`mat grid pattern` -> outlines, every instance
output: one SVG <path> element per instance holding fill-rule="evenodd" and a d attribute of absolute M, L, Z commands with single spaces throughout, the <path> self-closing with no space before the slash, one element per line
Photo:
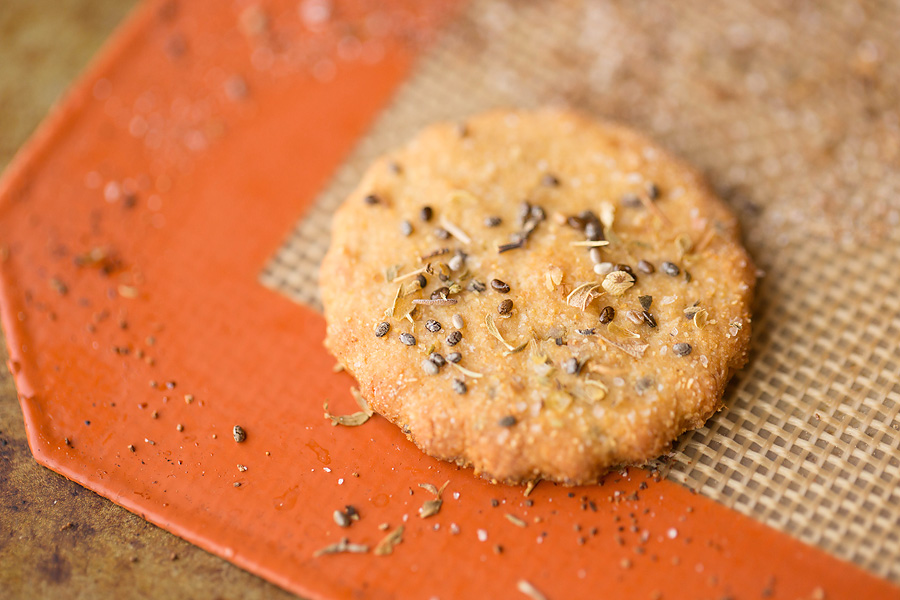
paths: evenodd
<path fill-rule="evenodd" d="M 701 168 L 742 219 L 747 245 L 761 270 L 750 365 L 738 374 L 726 394 L 726 408 L 702 428 L 680 437 L 671 456 L 660 464 L 667 477 L 768 524 L 895 581 L 900 581 L 900 118 L 900 5 L 885 3 L 801 2 L 683 3 L 476 0 L 428 54 L 260 275 L 263 284 L 318 309 L 317 268 L 327 248 L 330 216 L 375 156 L 406 141 L 421 127 L 435 120 L 464 120 L 465 116 L 498 106 L 534 107 L 550 104 L 570 106 L 632 124 Z"/>

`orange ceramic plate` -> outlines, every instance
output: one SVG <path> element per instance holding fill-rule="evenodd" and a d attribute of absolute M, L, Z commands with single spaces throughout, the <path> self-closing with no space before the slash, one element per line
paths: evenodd
<path fill-rule="evenodd" d="M 700 598 L 898 597 L 896 587 L 667 482 L 656 483 L 641 469 L 609 477 L 604 485 L 571 489 L 542 484 L 526 499 L 521 488 L 494 486 L 422 454 L 380 417 L 356 429 L 335 428 L 323 417 L 322 402 L 330 398 L 333 410 L 353 411 L 349 377 L 332 372 L 333 360 L 322 350 L 322 317 L 259 286 L 259 270 L 410 69 L 419 45 L 409 42 L 436 27 L 449 5 L 389 2 L 373 16 L 369 2 L 346 0 L 324 10 L 309 2 L 298 14 L 297 3 L 148 3 L 134 16 L 6 173 L 0 188 L 0 259 L 2 263 L 2 321 L 34 455 L 42 463 L 178 535 L 301 595 L 316 598 L 422 598 L 515 597 L 521 579 L 549 597 Z M 385 535 L 381 523 L 406 529 L 393 554 L 313 555 L 316 550 L 343 538 L 372 547 Z M 449 482 L 440 515 L 421 520 L 416 511 L 431 495 L 417 484 Z M 331 513 L 351 503 L 363 517 L 346 530 L 334 524 Z M 247 430 L 244 444 L 231 439 L 235 423 Z"/>

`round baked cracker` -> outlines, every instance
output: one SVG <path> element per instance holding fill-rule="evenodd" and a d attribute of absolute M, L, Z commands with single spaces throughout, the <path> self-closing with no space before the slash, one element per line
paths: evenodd
<path fill-rule="evenodd" d="M 739 241 L 738 221 L 697 172 L 644 137 L 618 125 L 595 121 L 571 112 L 546 110 L 538 112 L 491 112 L 458 124 L 437 124 L 426 129 L 408 145 L 376 161 L 334 217 L 332 244 L 321 268 L 321 290 L 327 321 L 327 347 L 356 379 L 370 407 L 400 427 L 417 446 L 432 456 L 472 467 L 484 477 L 509 483 L 545 479 L 570 484 L 592 483 L 614 466 L 646 462 L 666 451 L 680 433 L 701 426 L 720 406 L 727 380 L 746 363 L 755 268 Z"/>

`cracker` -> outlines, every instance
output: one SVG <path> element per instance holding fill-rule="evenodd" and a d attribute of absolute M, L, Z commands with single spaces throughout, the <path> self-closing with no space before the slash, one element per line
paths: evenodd
<path fill-rule="evenodd" d="M 736 218 L 694 170 L 642 136 L 615 124 L 597 122 L 570 111 L 497 111 L 471 118 L 464 124 L 439 124 L 428 128 L 406 146 L 376 161 L 334 217 L 332 244 L 321 268 L 321 288 L 327 323 L 327 347 L 355 378 L 370 407 L 399 426 L 416 445 L 431 456 L 473 467 L 482 477 L 512 483 L 545 479 L 573 485 L 593 482 L 614 466 L 642 463 L 665 452 L 680 433 L 701 426 L 720 407 L 726 382 L 747 360 L 755 267 L 740 243 Z"/>

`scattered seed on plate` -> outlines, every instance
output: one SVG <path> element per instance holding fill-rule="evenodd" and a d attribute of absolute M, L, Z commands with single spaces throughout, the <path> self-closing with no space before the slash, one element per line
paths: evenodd
<path fill-rule="evenodd" d="M 652 305 L 653 297 L 649 295 L 643 295 L 639 297 L 639 301 L 641 306 L 643 310 L 648 311 Z"/>
<path fill-rule="evenodd" d="M 376 337 L 380 338 L 385 336 L 389 332 L 391 327 L 389 323 L 385 322 L 380 322 L 376 327 L 374 332 Z"/>
<path fill-rule="evenodd" d="M 490 216 L 485 218 L 484 225 L 489 228 L 493 228 L 498 226 L 502 223 L 502 219 L 498 216 Z"/>
<path fill-rule="evenodd" d="M 641 314 L 643 320 L 646 324 L 652 328 L 657 328 L 657 323 L 654 317 L 645 309 Z"/>
<path fill-rule="evenodd" d="M 490 283 L 492 288 L 497 291 L 501 293 L 509 293 L 511 287 L 506 283 L 498 279 L 493 279 Z"/>
<path fill-rule="evenodd" d="M 446 339 L 446 343 L 450 346 L 454 346 L 460 342 L 462 338 L 461 332 L 457 331 L 453 331 L 448 335 Z"/>
<path fill-rule="evenodd" d="M 427 222 L 431 220 L 433 216 L 433 209 L 429 206 L 423 206 L 420 211 L 420 219 L 425 222 Z"/>
<path fill-rule="evenodd" d="M 339 510 L 335 510 L 333 514 L 333 519 L 337 525 L 343 528 L 347 528 L 352 524 L 351 520 L 347 514 L 343 511 Z"/>
<path fill-rule="evenodd" d="M 422 368 L 424 372 L 428 375 L 437 375 L 439 372 L 439 368 L 436 363 L 429 359 L 425 359 L 422 363 Z"/>
<path fill-rule="evenodd" d="M 591 248 L 589 252 L 589 256 L 591 260 L 594 264 L 600 264 L 604 262 L 602 253 L 600 249 L 595 247 L 596 248 Z"/>
<path fill-rule="evenodd" d="M 675 277 L 680 274 L 680 270 L 678 266 L 670 262 L 666 261 L 661 264 L 661 268 L 663 272 L 670 276 Z"/>
<path fill-rule="evenodd" d="M 434 300 L 437 299 L 447 298 L 450 294 L 450 288 L 445 286 L 432 291 L 430 298 Z"/>
<path fill-rule="evenodd" d="M 660 191 L 658 185 L 653 182 L 649 182 L 646 187 L 648 197 L 652 200 L 658 199 L 660 195 Z"/>
<path fill-rule="evenodd" d="M 464 322 L 463 317 L 459 314 L 453 314 L 451 321 L 452 325 L 457 329 L 462 329 L 464 326 Z"/>
<path fill-rule="evenodd" d="M 233 430 L 233 437 L 235 442 L 240 443 L 244 442 L 247 436 L 245 430 L 239 425 L 234 425 Z"/>
<path fill-rule="evenodd" d="M 458 352 L 453 352 L 449 354 L 448 354 L 446 358 L 446 360 L 452 363 L 458 363 L 461 361 L 462 355 Z"/>
<path fill-rule="evenodd" d="M 380 202 L 380 198 L 375 194 L 369 194 L 364 198 L 364 202 L 369 205 L 373 205 L 381 203 Z"/>
<path fill-rule="evenodd" d="M 400 228 L 402 236 L 409 237 L 413 232 L 413 226 L 408 220 L 404 220 L 401 224 Z"/>
<path fill-rule="evenodd" d="M 443 367 L 446 363 L 446 360 L 442 354 L 436 352 L 432 352 L 429 356 L 429 360 L 439 367 Z"/>
<path fill-rule="evenodd" d="M 674 344 L 672 348 L 674 353 L 678 356 L 686 356 L 692 353 L 692 346 L 688 343 L 683 342 Z"/>
<path fill-rule="evenodd" d="M 458 394 L 463 395 L 461 394 L 466 394 L 467 390 L 467 385 L 463 380 L 459 379 L 454 379 L 452 385 L 453 390 Z"/>
<path fill-rule="evenodd" d="M 509 314 L 512 310 L 513 306 L 513 301 L 509 299 L 504 299 L 498 306 L 498 313 L 501 315 L 505 315 Z"/>
<path fill-rule="evenodd" d="M 425 326 L 427 330 L 434 333 L 440 331 L 442 327 L 438 321 L 433 319 L 426 320 Z"/>
<path fill-rule="evenodd" d="M 408 346 L 412 346 L 416 345 L 416 338 L 412 334 L 408 333 L 401 333 L 399 337 L 401 343 Z"/>
<path fill-rule="evenodd" d="M 578 373 L 580 369 L 579 361 L 574 357 L 570 357 L 564 361 L 562 366 L 567 373 L 573 375 Z"/>
<path fill-rule="evenodd" d="M 434 234 L 438 239 L 442 240 L 446 240 L 450 238 L 450 233 L 444 228 L 439 227 L 434 230 Z"/>
<path fill-rule="evenodd" d="M 418 284 L 420 289 L 424 289 L 426 287 L 427 283 L 427 278 L 421 273 L 416 276 L 415 280 Z"/>

